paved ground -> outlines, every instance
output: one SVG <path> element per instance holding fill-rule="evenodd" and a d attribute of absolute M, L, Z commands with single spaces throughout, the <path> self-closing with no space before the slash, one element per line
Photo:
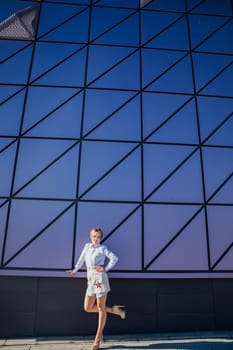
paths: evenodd
<path fill-rule="evenodd" d="M 124 350 L 137 350 L 153 350 L 151 349 L 164 350 L 233 350 L 233 331 L 231 332 L 215 332 L 181 333 L 141 334 L 133 335 L 111 336 L 105 336 L 105 340 L 101 345 L 101 349 Z M 91 350 L 92 340 L 93 337 L 72 337 L 68 338 L 38 338 L 16 339 L 0 339 L 0 347 L 4 350 L 84 350 Z"/>

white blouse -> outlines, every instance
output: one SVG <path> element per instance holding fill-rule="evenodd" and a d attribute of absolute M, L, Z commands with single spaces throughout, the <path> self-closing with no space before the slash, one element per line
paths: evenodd
<path fill-rule="evenodd" d="M 75 266 L 73 270 L 73 272 L 77 272 L 82 266 L 85 262 L 87 269 L 88 270 L 95 268 L 98 266 L 104 266 L 105 264 L 105 260 L 107 257 L 108 261 L 108 262 L 106 266 L 105 265 L 105 270 L 106 272 L 113 268 L 117 262 L 119 258 L 104 245 L 98 244 L 94 246 L 90 243 L 86 243 Z"/>

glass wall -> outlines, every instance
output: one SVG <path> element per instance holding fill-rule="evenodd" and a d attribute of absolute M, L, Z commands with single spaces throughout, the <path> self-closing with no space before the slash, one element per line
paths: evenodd
<path fill-rule="evenodd" d="M 104 243 L 120 257 L 112 273 L 112 277 L 233 277 L 233 41 L 232 0 L 151 0 L 144 6 L 137 0 L 44 0 L 40 1 L 0 0 L 0 234 L 1 275 L 65 276 L 65 271 L 73 266 L 85 243 L 92 227 L 101 227 L 104 232 Z"/>

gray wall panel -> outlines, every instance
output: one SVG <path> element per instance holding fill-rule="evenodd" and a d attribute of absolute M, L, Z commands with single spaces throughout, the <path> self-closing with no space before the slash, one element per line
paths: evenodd
<path fill-rule="evenodd" d="M 233 281 L 222 279 L 215 280 L 189 279 L 111 279 L 111 286 L 112 290 L 108 297 L 108 304 L 126 304 L 127 318 L 123 320 L 110 314 L 105 330 L 105 334 L 147 333 L 162 332 L 220 330 L 232 329 L 233 325 L 232 315 L 233 305 Z M 17 277 L 1 277 L 0 286 L 0 337 L 66 336 L 83 335 L 94 335 L 97 324 L 97 315 L 85 313 L 83 309 L 83 301 L 86 285 L 86 279 L 67 278 Z"/>

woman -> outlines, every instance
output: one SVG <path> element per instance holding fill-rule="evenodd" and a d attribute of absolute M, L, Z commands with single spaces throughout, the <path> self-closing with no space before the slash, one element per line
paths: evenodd
<path fill-rule="evenodd" d="M 73 270 L 69 270 L 66 272 L 70 275 L 75 274 L 80 269 L 84 262 L 85 262 L 87 269 L 87 277 L 88 283 L 84 303 L 84 310 L 87 312 L 98 312 L 98 327 L 93 345 L 91 350 L 96 350 L 99 348 L 103 333 L 104 328 L 106 323 L 107 313 L 111 313 L 120 316 L 123 320 L 127 314 L 120 308 L 124 306 L 116 305 L 112 307 L 106 306 L 107 293 L 110 291 L 109 280 L 106 272 L 113 268 L 118 261 L 118 257 L 108 249 L 105 245 L 101 245 L 100 243 L 103 237 L 103 231 L 99 228 L 93 228 L 90 232 L 90 237 L 91 243 L 87 243 L 84 247 L 78 260 Z M 105 258 L 107 258 L 108 262 L 106 266 L 104 266 Z"/>

